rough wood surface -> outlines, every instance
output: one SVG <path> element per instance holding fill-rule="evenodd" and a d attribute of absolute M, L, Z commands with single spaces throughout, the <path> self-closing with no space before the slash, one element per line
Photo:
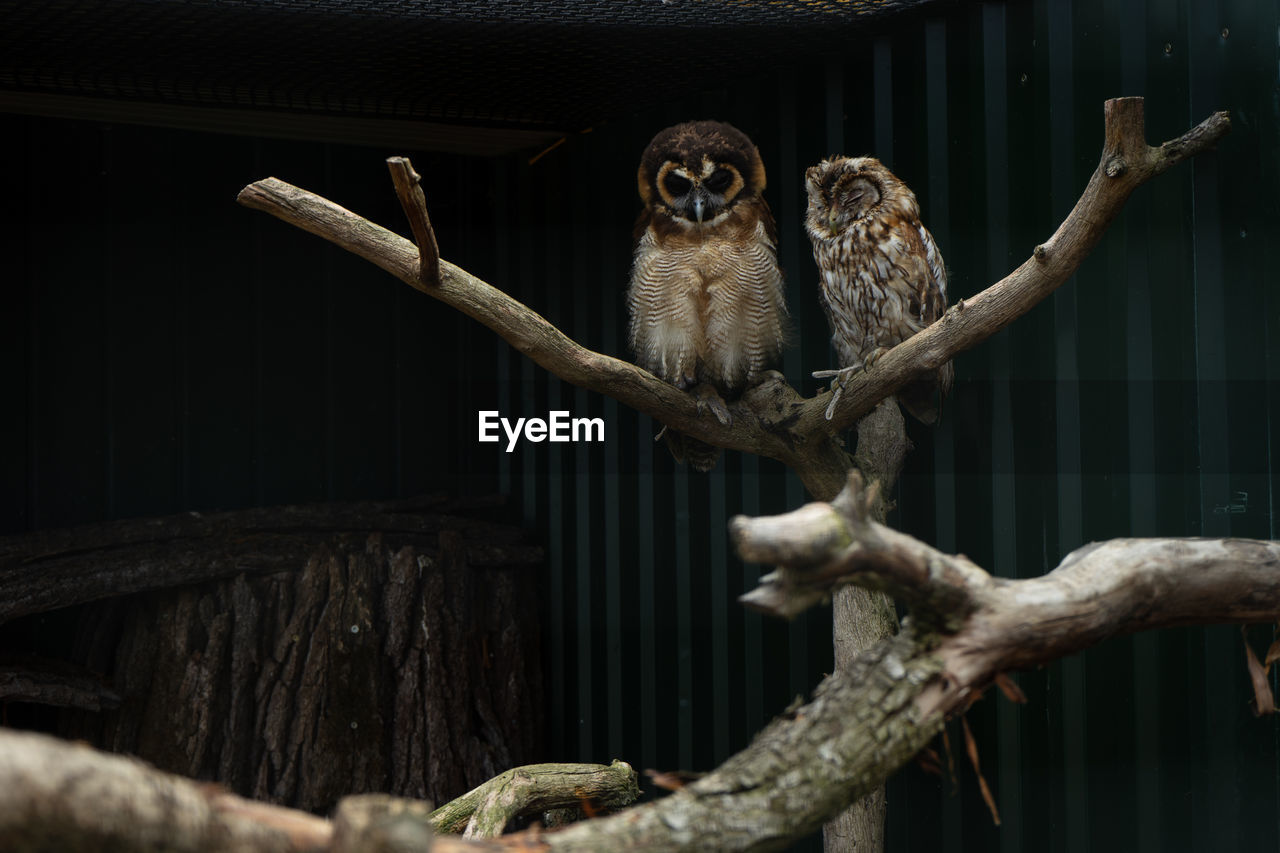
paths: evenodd
<path fill-rule="evenodd" d="M 525 570 L 480 570 L 468 564 L 460 534 L 445 531 L 434 549 L 421 542 L 396 544 L 380 534 L 336 538 L 315 548 L 298 571 L 253 578 L 243 575 L 203 587 L 155 594 L 130 605 L 113 665 L 121 708 L 103 715 L 77 715 L 66 731 L 119 752 L 136 754 L 167 770 L 222 783 L 244 795 L 312 810 L 330 808 L 343 795 L 373 790 L 444 801 L 535 755 L 542 731 L 539 620 L 527 603 L 537 598 L 536 580 Z"/>
<path fill-rule="evenodd" d="M 420 184 L 421 176 L 413 169 L 408 157 L 389 157 L 387 162 L 397 194 L 408 219 L 416 242 L 419 248 L 419 280 L 427 288 L 438 286 L 440 279 L 439 262 L 440 258 L 437 240 L 431 224 L 424 194 Z"/>
<path fill-rule="evenodd" d="M 245 573 L 258 574 L 295 570 L 312 546 L 334 534 L 380 532 L 390 535 L 430 535 L 445 529 L 460 532 L 466 540 L 468 561 L 475 566 L 539 565 L 543 550 L 530 542 L 525 531 L 478 516 L 475 511 L 495 507 L 496 499 L 455 500 L 433 496 L 398 501 L 301 505 L 211 513 L 184 513 L 158 518 L 130 519 L 70 528 L 50 529 L 0 538 L 0 623 L 22 616 L 124 594 L 189 585 Z"/>
<path fill-rule="evenodd" d="M 954 630 L 940 631 L 928 626 L 945 620 L 907 620 L 901 633 L 859 654 L 848 670 L 831 674 L 809 700 L 771 723 L 743 750 L 718 768 L 658 801 L 537 837 L 508 837 L 481 847 L 448 849 L 585 851 L 754 851 L 783 849 L 856 798 L 876 788 L 887 775 L 926 746 L 948 716 L 963 710 L 1005 671 L 1042 664 L 1122 633 L 1161 627 L 1219 622 L 1272 622 L 1280 620 L 1280 543 L 1245 540 L 1120 539 L 1078 549 L 1045 577 L 1013 581 L 993 577 L 962 558 L 945 555 L 863 517 L 849 515 L 849 540 L 870 553 L 851 568 L 850 578 L 861 580 L 877 576 L 892 587 L 945 587 L 946 594 L 920 596 L 923 601 L 968 601 L 972 609 Z M 48 829 L 48 814 L 57 816 L 59 840 L 72 848 L 78 831 L 91 841 L 103 838 L 102 821 L 132 839 L 117 849 L 144 849 L 158 822 L 172 824 L 175 832 L 208 822 L 206 802 L 172 796 L 145 815 L 135 806 L 128 827 L 103 814 L 100 787 L 119 797 L 140 787 L 145 805 L 155 780 L 96 770 L 81 762 L 76 784 L 27 787 L 31 766 L 71 767 L 73 762 L 46 754 L 31 762 L 14 762 L 11 735 L 0 733 L 0 829 L 17 838 Z M 795 574 L 814 569 L 811 563 L 784 567 Z M 866 505 L 857 500 L 839 502 L 842 507 Z M 316 849 L 312 847 L 251 848 L 240 849 Z M 919 573 L 922 556 L 930 572 Z M 444 850 L 437 838 L 429 849 Z M 81 749 L 57 743 L 58 750 Z"/>
<path fill-rule="evenodd" d="M 77 645 L 91 669 L 108 674 L 114 711 L 63 713 L 61 733 L 142 757 L 166 770 L 223 784 L 242 795 L 309 809 L 328 809 L 343 795 L 371 790 L 445 801 L 510 767 L 537 759 L 543 724 L 539 617 L 536 609 L 538 572 L 525 563 L 537 550 L 519 529 L 468 515 L 463 507 L 436 513 L 394 505 L 357 504 L 263 510 L 90 529 L 83 549 L 66 530 L 34 537 L 57 546 L 57 557 L 88 566 L 105 550 L 111 562 L 142 549 L 161 567 L 163 554 L 222 552 L 225 539 L 273 540 L 278 558 L 263 575 L 246 572 L 212 582 L 103 602 L 85 609 Z M 522 555 L 515 567 L 494 566 L 491 560 L 502 547 Z M 113 550 L 106 545 L 115 530 L 136 534 Z M 193 542 L 179 540 L 193 526 Z"/>
<path fill-rule="evenodd" d="M 87 747 L 66 743 L 41 735 L 0 730 L 0 837 L 9 851 L 102 850 L 165 850 L 177 853 L 211 853 L 232 850 L 261 853 L 314 849 L 327 839 L 326 821 L 300 813 L 278 809 L 282 819 L 274 820 L 261 810 L 247 817 L 221 792 L 178 777 L 157 772 L 137 760 L 97 752 Z"/>
<path fill-rule="evenodd" d="M 858 422 L 854 466 L 873 486 L 865 513 L 883 524 L 891 507 L 888 496 L 894 489 L 910 447 L 902 411 L 894 397 L 887 397 Z M 850 585 L 835 590 L 832 600 L 834 664 L 837 671 L 849 671 L 861 653 L 889 637 L 898 630 L 898 620 L 892 599 L 883 591 Z M 885 788 L 881 785 L 868 792 L 824 825 L 824 849 L 829 853 L 842 853 L 850 850 L 883 851 L 887 805 Z"/>
<path fill-rule="evenodd" d="M 32 662 L 28 665 L 12 665 L 0 666 L 0 702 L 18 702 L 95 711 L 118 707 L 121 700 L 119 695 L 109 688 L 101 676 L 87 669 L 71 666 L 62 662 Z"/>
<path fill-rule="evenodd" d="M 519 767 L 508 770 L 435 810 L 430 816 L 430 822 L 439 832 L 462 833 L 471 838 L 498 837 L 513 818 L 560 808 L 577 808 L 586 803 L 593 813 L 607 813 L 631 804 L 639 797 L 636 772 L 627 762 L 616 760 L 610 765 L 586 764 L 538 764 Z"/>
<path fill-rule="evenodd" d="M 6 853 L 28 853 L 77 850 L 130 851 L 165 851 L 179 853 L 397 853 L 408 850 L 461 853 L 519 849 L 512 845 L 499 847 L 441 837 L 432 840 L 424 804 L 380 795 L 348 797 L 340 804 L 333 821 L 295 810 L 246 800 L 219 788 L 158 771 L 136 759 L 108 754 L 42 735 L 0 730 L 0 841 Z"/>

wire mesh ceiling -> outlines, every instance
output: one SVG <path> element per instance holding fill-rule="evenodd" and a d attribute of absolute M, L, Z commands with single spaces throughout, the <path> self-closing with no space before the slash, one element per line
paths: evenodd
<path fill-rule="evenodd" d="M 214 106 L 565 132 L 581 130 L 677 94 L 717 89 L 761 70 L 837 53 L 892 14 L 925 5 L 925 0 L 801 0 L 701 2 L 694 0 L 311 0 L 55 0 L 43 3 L 2 1 L 0 7 L 0 90 L 195 106 Z"/>

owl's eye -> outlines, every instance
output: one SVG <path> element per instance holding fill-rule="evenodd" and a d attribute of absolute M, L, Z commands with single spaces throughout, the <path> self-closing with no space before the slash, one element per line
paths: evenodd
<path fill-rule="evenodd" d="M 679 197 L 684 195 L 691 189 L 691 182 L 687 179 L 671 172 L 664 179 L 664 185 L 669 194 L 674 197 Z"/>
<path fill-rule="evenodd" d="M 715 193 L 720 194 L 729 188 L 733 182 L 733 175 L 728 169 L 720 168 L 714 171 L 704 182 L 704 186 L 709 190 Z"/>

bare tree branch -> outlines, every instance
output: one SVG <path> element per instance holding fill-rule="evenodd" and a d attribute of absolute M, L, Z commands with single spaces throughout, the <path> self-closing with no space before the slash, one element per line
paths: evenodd
<path fill-rule="evenodd" d="M 1031 257 L 1008 276 L 976 295 L 954 304 L 939 322 L 918 333 L 883 355 L 870 373 L 862 373 L 847 385 L 830 423 L 832 429 L 849 427 L 887 396 L 919 374 L 934 371 L 958 353 L 969 349 L 1011 324 L 1072 277 L 1120 211 L 1134 189 L 1177 164 L 1212 147 L 1231 128 L 1228 112 L 1217 112 L 1180 137 L 1154 149 L 1145 142 L 1144 99 L 1136 97 L 1107 100 L 1104 106 L 1104 144 L 1100 162 L 1073 210 L 1046 242 L 1035 247 Z M 793 429 L 807 435 L 822 427 L 829 395 L 821 395 L 805 403 Z"/>
<path fill-rule="evenodd" d="M 428 819 L 441 832 L 464 833 L 470 838 L 487 838 L 499 836 L 510 821 L 519 815 L 534 814 L 553 809 L 581 806 L 585 801 L 601 812 L 613 811 L 631 804 L 639 797 L 636 772 L 625 762 L 616 759 L 611 765 L 587 764 L 546 764 L 528 765 L 509 770 L 435 810 Z"/>
<path fill-rule="evenodd" d="M 757 556 L 787 557 L 749 602 L 789 616 L 849 583 L 901 594 L 917 615 L 898 636 L 881 641 L 824 681 L 810 702 L 767 727 L 748 748 L 714 771 L 661 801 L 545 836 L 552 850 L 764 850 L 781 848 L 881 783 L 886 775 L 925 745 L 946 720 L 1005 671 L 1052 659 L 1118 633 L 1189 621 L 1275 619 L 1280 596 L 1272 543 L 1131 539 L 1075 553 L 1047 578 L 1014 582 L 994 579 L 963 558 L 951 557 L 884 527 L 869 516 L 876 497 L 855 487 L 837 498 L 852 462 L 833 439 L 897 389 L 1006 327 L 1070 278 L 1137 186 L 1213 144 L 1230 128 L 1226 113 L 1218 113 L 1178 139 L 1154 149 L 1145 144 L 1142 99 L 1117 99 L 1106 103 L 1104 145 L 1100 164 L 1072 212 L 1049 240 L 1007 278 L 949 310 L 942 320 L 882 356 L 874 369 L 849 384 L 831 422 L 824 418 L 829 392 L 806 400 L 776 377 L 752 389 L 734 406 L 731 426 L 699 415 L 693 399 L 624 361 L 584 349 L 525 306 L 442 260 L 440 288 L 426 291 L 493 329 L 544 368 L 577 386 L 599 391 L 707 443 L 775 458 L 795 469 L 813 496 L 833 504 L 802 509 L 789 521 L 735 523 L 735 537 Z M 337 206 L 273 178 L 245 187 L 239 200 L 346 247 L 419 289 L 412 245 Z M 821 541 L 811 542 L 790 523 L 817 530 Z M 1161 594 L 1184 581 L 1196 594 Z"/>
<path fill-rule="evenodd" d="M 365 258 L 398 278 L 481 322 L 548 371 L 575 385 L 611 397 L 678 430 L 723 447 L 784 459 L 795 453 L 788 443 L 803 442 L 803 438 L 772 432 L 762 425 L 776 423 L 790 415 L 791 401 L 757 393 L 762 411 L 749 417 L 742 401 L 730 406 L 735 422 L 728 427 L 709 414 L 700 417 L 694 398 L 627 361 L 585 349 L 528 307 L 448 261 L 440 260 L 441 282 L 438 288 L 425 289 L 417 277 L 417 248 L 409 241 L 325 199 L 272 177 L 245 186 L 237 198 L 245 206 L 262 210 Z M 776 411 L 762 409 L 771 404 Z"/>
<path fill-rule="evenodd" d="M 328 822 L 303 813 L 242 800 L 215 788 L 159 772 L 138 761 L 59 741 L 43 735 L 0 730 L 0 836 L 11 850 L 161 849 L 199 853 L 234 849 L 254 853 L 315 849 L 328 841 Z"/>
<path fill-rule="evenodd" d="M 995 578 L 962 557 L 949 556 L 867 519 L 846 523 L 844 533 L 832 533 L 833 515 L 850 520 L 828 505 L 811 505 L 786 516 L 735 522 L 740 541 L 751 541 L 745 559 L 764 553 L 790 552 L 798 556 L 784 571 L 834 581 L 893 588 L 935 607 L 956 600 L 968 607 L 968 616 L 952 619 L 950 631 L 909 619 L 902 633 L 861 654 L 848 672 L 837 672 L 822 682 L 811 701 L 769 725 L 750 746 L 713 772 L 658 803 L 629 810 L 626 815 L 576 826 L 546 838 L 552 850 L 699 850 L 712 839 L 721 850 L 773 850 L 817 827 L 829 813 L 869 790 L 930 742 L 946 718 L 961 711 L 1006 671 L 1029 668 L 1079 651 L 1112 636 L 1160 627 L 1221 622 L 1272 622 L 1280 618 L 1280 543 L 1249 540 L 1123 539 L 1079 548 L 1045 577 L 1015 581 Z M 856 477 L 837 503 L 865 507 Z M 816 547 L 803 548 L 804 530 L 815 530 Z M 839 567 L 814 559 L 837 550 Z"/>
<path fill-rule="evenodd" d="M 746 750 L 662 800 L 531 839 L 507 837 L 480 849 L 544 849 L 561 853 L 606 850 L 653 851 L 752 851 L 781 849 L 866 792 L 927 745 L 948 717 L 962 711 L 1005 672 L 1043 664 L 1120 634 L 1190 624 L 1270 622 L 1280 620 L 1280 543 L 1232 539 L 1121 539 L 1079 548 L 1046 576 L 1021 580 L 995 578 L 963 558 L 946 555 L 857 514 L 872 502 L 855 478 L 833 505 L 813 505 L 781 517 L 734 522 L 747 557 L 769 554 L 793 555 L 784 570 L 793 580 L 810 574 L 818 585 L 857 582 L 895 589 L 932 608 L 959 601 L 968 613 L 950 620 L 908 620 L 901 633 L 860 654 L 850 667 L 825 679 L 808 703 L 791 709 L 764 729 Z M 141 846 L 164 821 L 195 824 L 200 838 L 233 831 L 248 839 L 240 849 L 309 849 L 303 846 L 267 847 L 255 833 L 290 831 L 319 839 L 326 827 L 273 814 L 268 826 L 223 825 L 231 814 L 240 819 L 254 810 L 242 804 L 214 807 L 186 789 L 151 795 L 157 783 L 124 758 L 105 756 L 31 735 L 0 733 L 0 833 L 24 839 L 48 828 L 46 815 L 55 815 L 61 843 L 109 838 Z M 116 797 L 130 800 L 126 820 L 116 820 L 112 808 Z M 168 812 L 147 813 L 148 796 L 162 797 Z M 820 543 L 808 548 L 802 543 L 809 530 L 816 530 Z M 59 768 L 53 777 L 30 780 L 47 767 Z M 832 524 L 844 524 L 844 532 L 832 535 Z"/>
<path fill-rule="evenodd" d="M 412 243 L 327 200 L 272 177 L 245 186 L 238 196 L 239 203 L 268 213 L 358 254 L 409 284 L 480 321 L 547 370 L 570 383 L 609 396 L 681 432 L 714 445 L 777 459 L 795 470 L 815 499 L 830 499 L 840 490 L 851 461 L 831 437 L 851 426 L 882 400 L 922 372 L 931 371 L 1010 324 L 1071 277 L 1135 188 L 1179 162 L 1211 147 L 1230 127 L 1227 113 L 1217 113 L 1178 139 L 1152 149 L 1145 144 L 1142 98 L 1124 98 L 1107 101 L 1105 142 L 1101 163 L 1075 208 L 1051 238 L 1011 275 L 974 297 L 956 304 L 940 321 L 884 354 L 873 369 L 850 382 L 831 422 L 824 418 L 830 392 L 805 400 L 776 377 L 731 406 L 733 423 L 725 426 L 709 413 L 700 416 L 694 399 L 628 362 L 583 348 L 529 308 L 458 267 L 440 260 L 440 287 L 426 287 L 419 274 L 419 254 Z"/>

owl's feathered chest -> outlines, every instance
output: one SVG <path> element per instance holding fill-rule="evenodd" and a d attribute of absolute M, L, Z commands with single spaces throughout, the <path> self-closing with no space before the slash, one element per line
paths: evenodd
<path fill-rule="evenodd" d="M 820 277 L 820 294 L 833 328 L 833 337 L 852 350 L 848 358 L 861 358 L 876 347 L 891 347 L 919 331 L 935 318 L 928 292 L 936 288 L 920 229 L 874 217 L 866 217 L 852 223 L 836 236 L 809 228 Z"/>
<path fill-rule="evenodd" d="M 771 228 L 761 217 L 741 216 L 711 228 L 688 227 L 655 217 L 646 226 L 638 239 L 628 296 L 630 342 L 638 363 L 661 378 L 682 388 L 698 382 L 709 382 L 723 390 L 739 390 L 778 356 L 784 339 L 786 311 L 781 273 L 777 264 Z"/>

